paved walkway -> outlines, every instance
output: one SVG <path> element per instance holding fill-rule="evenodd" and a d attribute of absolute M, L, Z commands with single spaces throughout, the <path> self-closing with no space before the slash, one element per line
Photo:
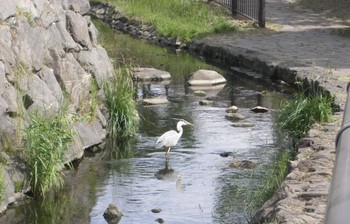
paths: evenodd
<path fill-rule="evenodd" d="M 266 14 L 267 28 L 272 27 L 277 27 L 278 32 L 267 32 L 257 33 L 253 35 L 249 34 L 239 34 L 217 35 L 204 38 L 203 41 L 210 45 L 221 46 L 234 50 L 237 46 L 255 52 L 257 58 L 268 58 L 272 64 L 277 64 L 288 63 L 292 69 L 299 70 L 309 71 L 304 74 L 312 79 L 316 79 L 323 83 L 327 89 L 336 94 L 339 99 L 342 107 L 346 97 L 346 86 L 350 79 L 350 38 L 346 38 L 336 35 L 337 29 L 347 27 L 340 22 L 326 18 L 309 10 L 300 8 L 291 3 L 291 0 L 266 0 Z"/>

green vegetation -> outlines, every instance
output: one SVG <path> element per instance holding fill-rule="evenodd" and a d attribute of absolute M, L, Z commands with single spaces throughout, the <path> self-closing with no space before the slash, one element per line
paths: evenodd
<path fill-rule="evenodd" d="M 313 124 L 319 122 L 330 122 L 332 115 L 332 106 L 334 99 L 315 86 L 313 83 L 311 88 L 308 88 L 303 91 L 296 94 L 293 100 L 289 101 L 285 101 L 281 108 L 278 112 L 277 119 L 277 126 L 279 130 L 287 134 L 295 140 L 297 140 L 304 136 L 310 129 Z"/>
<path fill-rule="evenodd" d="M 0 164 L 0 200 L 1 202 L 4 196 L 4 171 L 3 164 Z"/>
<path fill-rule="evenodd" d="M 108 121 L 111 135 L 113 136 L 126 137 L 131 136 L 136 133 L 139 123 L 139 119 L 136 110 L 136 103 L 133 98 L 134 94 L 134 90 L 133 83 L 131 77 L 131 70 L 127 67 L 116 69 L 116 76 L 106 81 L 103 86 L 103 90 L 105 95 L 105 103 L 108 113 Z"/>
<path fill-rule="evenodd" d="M 179 37 L 184 41 L 189 41 L 194 37 L 210 33 L 214 33 L 233 32 L 239 29 L 238 23 L 234 24 L 234 22 L 225 17 L 225 14 L 228 18 L 228 13 L 221 7 L 210 7 L 209 4 L 196 0 L 157 0 L 159 1 L 149 0 L 100 0 L 94 2 L 102 2 L 111 4 L 123 9 L 124 12 L 130 16 L 144 23 L 154 25 L 159 33 L 165 36 L 174 37 Z"/>
<path fill-rule="evenodd" d="M 31 27 L 34 27 L 36 24 L 36 22 L 31 13 L 27 11 L 24 11 L 17 6 L 16 9 L 17 16 L 18 15 L 24 16 L 28 19 L 27 20 Z"/>
<path fill-rule="evenodd" d="M 63 165 L 63 155 L 67 148 L 67 144 L 72 140 L 73 132 L 69 128 L 69 124 L 63 115 L 57 115 L 48 119 L 44 119 L 41 115 L 34 113 L 29 115 L 30 117 L 30 126 L 24 130 L 24 139 L 23 156 L 29 170 L 30 184 L 32 188 L 34 197 L 43 196 L 50 190 L 59 190 L 63 185 L 63 177 L 60 169 Z"/>
<path fill-rule="evenodd" d="M 254 211 L 257 208 L 261 207 L 267 200 L 271 198 L 284 180 L 288 173 L 288 168 L 289 168 L 288 164 L 291 157 L 291 150 L 283 150 L 274 160 L 274 161 L 270 168 L 267 169 L 267 171 L 262 180 L 261 183 L 257 189 L 252 195 L 251 202 L 248 207 L 248 210 Z"/>
<path fill-rule="evenodd" d="M 348 38 L 350 38 L 350 28 L 341 28 L 343 29 L 338 29 L 338 34 L 343 37 Z"/>

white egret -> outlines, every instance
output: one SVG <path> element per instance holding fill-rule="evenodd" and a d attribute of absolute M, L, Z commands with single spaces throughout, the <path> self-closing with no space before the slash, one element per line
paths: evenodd
<path fill-rule="evenodd" d="M 182 119 L 177 123 L 177 131 L 173 130 L 168 131 L 166 132 L 158 138 L 155 145 L 156 149 L 165 148 L 166 148 L 166 158 L 168 158 L 168 155 L 171 149 L 171 147 L 174 147 L 177 143 L 181 136 L 182 136 L 183 130 L 182 126 L 186 125 L 190 125 L 193 126 L 193 124 Z"/>

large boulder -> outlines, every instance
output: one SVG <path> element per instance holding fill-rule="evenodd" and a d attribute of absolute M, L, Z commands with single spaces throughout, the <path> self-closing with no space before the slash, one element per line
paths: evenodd
<path fill-rule="evenodd" d="M 202 69 L 195 72 L 191 75 L 189 81 L 188 79 L 188 84 L 192 86 L 210 86 L 215 85 L 222 84 L 226 82 L 226 79 L 221 75 L 218 72 L 210 70 L 204 70 Z"/>
<path fill-rule="evenodd" d="M 32 27 L 25 16 L 17 16 L 17 26 L 14 28 L 13 33 L 16 33 L 15 38 L 12 39 L 12 49 L 17 59 L 16 61 L 18 66 L 21 70 L 17 72 L 27 72 L 33 70 L 38 72 L 41 68 L 44 60 L 45 52 L 47 48 L 47 43 L 49 40 L 46 35 L 46 31 L 44 28 L 36 26 L 37 27 Z"/>
<path fill-rule="evenodd" d="M 32 75 L 28 76 L 24 76 L 20 79 L 18 83 L 20 88 L 24 95 L 28 100 L 29 98 L 31 102 L 25 106 L 28 111 L 34 112 L 38 112 L 43 115 L 55 114 L 59 112 L 61 104 L 54 96 L 49 88 L 44 81 L 40 79 L 38 75 Z M 26 102 L 23 103 L 26 104 Z"/>
<path fill-rule="evenodd" d="M 99 87 L 102 88 L 103 82 L 107 79 L 114 76 L 114 70 L 113 66 L 108 57 L 106 50 L 100 46 L 91 49 L 91 51 L 82 51 L 76 54 L 77 61 L 80 63 L 83 68 L 94 76 Z"/>
<path fill-rule="evenodd" d="M 61 73 L 59 75 L 60 79 L 62 79 L 63 87 L 66 92 L 70 94 L 70 97 L 75 108 L 78 110 L 88 102 L 87 100 L 90 96 L 91 80 L 91 75 L 86 72 L 77 61 L 73 56 L 74 55 L 70 53 L 65 55 L 65 57 L 61 58 L 58 62 Z"/>
<path fill-rule="evenodd" d="M 4 21 L 5 20 L 11 16 L 15 15 L 16 13 L 16 2 L 11 0 L 12 1 L 4 0 L 0 0 L 0 6 L 1 4 L 0 11 L 0 21 Z"/>
<path fill-rule="evenodd" d="M 86 21 L 84 17 L 78 13 L 73 12 L 75 11 L 68 10 L 66 11 L 67 27 L 68 31 L 70 32 L 74 40 L 78 43 L 84 48 L 91 49 L 92 45 L 89 34 L 87 21 Z"/>

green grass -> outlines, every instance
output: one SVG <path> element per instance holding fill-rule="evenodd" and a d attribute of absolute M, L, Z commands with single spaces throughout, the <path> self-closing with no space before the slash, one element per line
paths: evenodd
<path fill-rule="evenodd" d="M 308 90 L 295 94 L 294 99 L 289 101 L 285 101 L 281 108 L 278 112 L 277 119 L 277 127 L 281 132 L 286 133 L 295 140 L 302 138 L 310 130 L 311 126 L 315 123 L 330 122 L 332 115 L 332 106 L 334 99 L 326 94 L 325 94 L 320 90 L 314 90 L 312 87 L 312 91 L 308 91 Z"/>
<path fill-rule="evenodd" d="M 291 150 L 283 150 L 274 160 L 274 161 L 270 168 L 268 168 L 266 173 L 261 182 L 257 190 L 252 193 L 250 203 L 248 206 L 248 210 L 253 211 L 260 207 L 268 200 L 273 196 L 276 191 L 281 185 L 288 173 L 289 167 L 289 161 L 291 158 Z"/>
<path fill-rule="evenodd" d="M 131 70 L 127 67 L 116 69 L 116 76 L 106 81 L 103 86 L 103 90 L 105 95 L 105 105 L 107 109 L 108 113 L 108 122 L 110 130 L 109 129 L 111 136 L 126 137 L 131 136 L 135 134 L 138 128 L 139 120 L 136 110 L 136 103 L 133 98 L 134 94 L 134 90 L 133 83 L 131 77 Z"/>
<path fill-rule="evenodd" d="M 63 164 L 63 156 L 68 144 L 72 139 L 73 133 L 69 128 L 69 124 L 63 115 L 57 115 L 48 119 L 43 118 L 42 116 L 36 113 L 29 114 L 30 118 L 30 126 L 24 130 L 24 146 L 22 150 L 23 156 L 29 170 L 30 184 L 34 197 L 44 196 L 50 190 L 58 190 L 62 188 L 63 184 L 63 177 L 60 171 Z"/>
<path fill-rule="evenodd" d="M 234 23 L 229 19 L 227 11 L 220 7 L 211 7 L 206 3 L 196 0 L 160 0 L 156 1 L 152 0 L 101 0 L 93 2 L 102 2 L 111 4 L 120 8 L 129 16 L 141 21 L 146 24 L 150 24 L 156 27 L 157 31 L 162 35 L 170 37 L 180 37 L 183 41 L 187 42 L 195 37 L 211 33 L 218 33 L 238 31 L 239 27 L 238 23 Z"/>

